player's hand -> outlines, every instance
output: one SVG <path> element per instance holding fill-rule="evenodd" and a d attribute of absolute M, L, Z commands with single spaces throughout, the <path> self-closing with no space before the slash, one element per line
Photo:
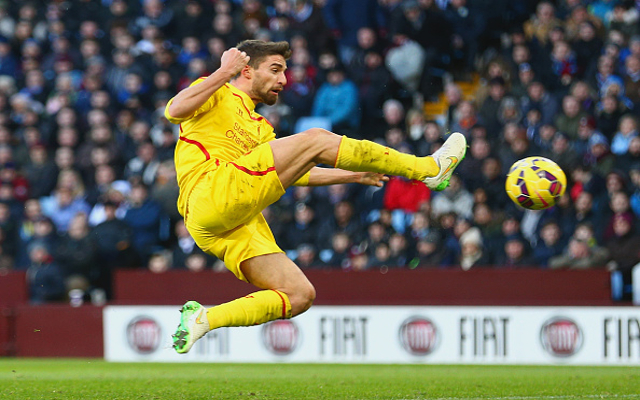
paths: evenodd
<path fill-rule="evenodd" d="M 379 173 L 369 172 L 359 172 L 358 183 L 365 185 L 381 187 L 385 184 L 383 183 L 389 181 L 389 177 Z"/>
<path fill-rule="evenodd" d="M 236 48 L 230 48 L 223 53 L 221 57 L 221 64 L 220 69 L 225 71 L 229 73 L 232 77 L 239 73 L 249 62 L 250 58 L 245 52 L 241 51 Z"/>

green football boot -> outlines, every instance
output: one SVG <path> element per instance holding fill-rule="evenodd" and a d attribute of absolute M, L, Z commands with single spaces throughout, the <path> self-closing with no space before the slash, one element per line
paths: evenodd
<path fill-rule="evenodd" d="M 188 352 L 197 340 L 204 336 L 209 330 L 209 323 L 207 317 L 207 309 L 195 301 L 189 301 L 181 308 L 181 320 L 174 335 L 172 335 L 173 342 L 173 346 L 177 353 L 183 354 Z"/>
<path fill-rule="evenodd" d="M 449 180 L 452 174 L 455 169 L 465 157 L 467 148 L 467 143 L 463 134 L 455 132 L 450 134 L 448 138 L 443 144 L 432 156 L 436 162 L 440 169 L 437 175 L 433 177 L 429 177 L 423 180 L 427 187 L 435 191 L 441 191 L 449 186 Z"/>

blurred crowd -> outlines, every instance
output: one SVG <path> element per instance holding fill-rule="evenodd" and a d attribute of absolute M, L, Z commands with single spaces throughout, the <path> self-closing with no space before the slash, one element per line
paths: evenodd
<path fill-rule="evenodd" d="M 497 0 L 85 0 L 1 1 L 0 6 L 0 271 L 26 270 L 33 302 L 62 300 L 73 290 L 110 297 L 111 272 L 116 268 L 146 268 L 158 273 L 171 269 L 225 270 L 221 262 L 197 249 L 175 207 L 178 193 L 172 154 L 180 132 L 163 117 L 166 101 L 197 78 L 216 71 L 222 52 L 243 39 L 288 40 L 294 50 L 287 73 L 288 83 L 276 105 L 257 108 L 283 137 L 316 125 L 421 156 L 433 153 L 452 130 L 465 133 L 471 147 L 447 190 L 433 194 L 424 185 L 394 176 L 384 188 L 342 185 L 320 188 L 294 187 L 264 212 L 280 245 L 303 269 L 318 268 L 351 270 L 401 268 L 607 268 L 620 272 L 624 283 L 629 283 L 631 267 L 640 261 L 640 238 L 636 222 L 640 212 L 640 36 L 639 7 L 634 1 L 610 0 L 505 1 Z M 514 161 L 533 154 L 553 158 L 567 173 L 568 190 L 557 206 L 541 212 L 519 210 L 504 193 L 505 174 Z M 446 115 L 432 120 L 425 117 L 423 103 L 437 99 L 444 92 Z M 478 89 L 471 98 L 454 82 L 478 78 Z"/>

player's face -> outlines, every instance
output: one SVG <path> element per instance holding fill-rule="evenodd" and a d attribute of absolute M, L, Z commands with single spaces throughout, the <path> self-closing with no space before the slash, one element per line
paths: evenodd
<path fill-rule="evenodd" d="M 256 99 L 268 105 L 272 105 L 276 103 L 279 92 L 283 89 L 287 82 L 285 75 L 286 65 L 286 60 L 280 55 L 267 56 L 254 72 L 254 77 L 252 85 L 252 98 Z"/>

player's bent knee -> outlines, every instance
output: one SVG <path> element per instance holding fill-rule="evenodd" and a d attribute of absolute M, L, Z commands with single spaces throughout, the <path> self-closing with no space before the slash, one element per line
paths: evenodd
<path fill-rule="evenodd" d="M 304 134 L 313 137 L 338 136 L 336 134 L 325 129 L 319 128 L 311 128 L 307 130 L 302 132 Z"/>
<path fill-rule="evenodd" d="M 305 136 L 305 140 L 308 145 L 318 148 L 324 148 L 333 144 L 332 142 L 339 140 L 340 136 L 334 133 L 324 129 L 320 128 L 312 128 L 300 133 Z"/>
<path fill-rule="evenodd" d="M 337 150 L 341 140 L 341 136 L 324 129 L 318 128 L 312 128 L 298 134 L 304 137 L 305 153 L 311 156 L 313 161 L 317 163 L 330 163 L 335 161 L 335 153 Z"/>
<path fill-rule="evenodd" d="M 307 282 L 308 283 L 297 288 L 296 288 L 295 292 L 289 295 L 289 299 L 291 304 L 292 310 L 292 315 L 294 316 L 302 313 L 309 309 L 313 303 L 316 297 L 316 293 L 315 289 L 312 284 Z"/>

